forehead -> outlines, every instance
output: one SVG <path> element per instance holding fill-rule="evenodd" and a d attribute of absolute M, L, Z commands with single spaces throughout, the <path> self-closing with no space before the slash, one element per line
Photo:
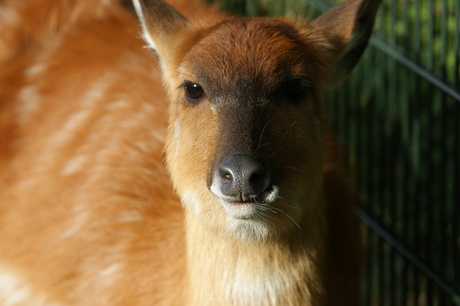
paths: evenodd
<path fill-rule="evenodd" d="M 307 72 L 307 61 L 306 48 L 302 37 L 298 32 L 295 27 L 285 22 L 271 19 L 250 19 L 240 18 L 221 23 L 215 27 L 203 37 L 192 47 L 184 58 L 182 67 L 185 77 L 191 78 L 205 86 L 211 87 L 216 90 L 222 90 L 232 85 L 245 87 L 260 86 L 269 88 L 286 79 L 302 76 Z"/>

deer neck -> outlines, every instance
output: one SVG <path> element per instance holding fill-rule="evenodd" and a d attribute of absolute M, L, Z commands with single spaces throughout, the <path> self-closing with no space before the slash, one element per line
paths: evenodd
<path fill-rule="evenodd" d="M 315 216 L 311 216 L 299 223 L 301 229 L 297 230 L 278 239 L 262 242 L 247 243 L 210 230 L 200 222 L 192 212 L 187 212 L 186 218 L 187 226 L 187 255 L 190 290 L 189 305 L 196 305 L 324 305 L 323 298 L 324 293 L 322 271 L 323 264 L 321 260 L 325 258 L 324 243 L 327 234 L 324 220 L 316 210 Z"/>

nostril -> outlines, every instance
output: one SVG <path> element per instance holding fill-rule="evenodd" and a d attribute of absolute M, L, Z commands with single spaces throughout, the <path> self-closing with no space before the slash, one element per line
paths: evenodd
<path fill-rule="evenodd" d="M 222 180 L 223 183 L 228 183 L 232 181 L 233 181 L 233 175 L 231 171 L 227 168 L 223 167 L 220 167 L 218 171 L 219 171 L 219 175 Z"/>
<path fill-rule="evenodd" d="M 250 177 L 249 179 L 249 183 L 253 188 L 254 190 L 258 190 L 261 192 L 265 190 L 268 186 L 269 184 L 269 180 L 267 172 L 266 173 L 264 169 L 259 169 L 258 172 L 253 173 Z"/>

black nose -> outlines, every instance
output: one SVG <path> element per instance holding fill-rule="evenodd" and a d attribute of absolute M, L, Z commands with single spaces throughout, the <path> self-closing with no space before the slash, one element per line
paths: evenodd
<path fill-rule="evenodd" d="M 217 177 L 220 190 L 224 196 L 234 198 L 231 200 L 243 202 L 253 201 L 270 186 L 270 176 L 263 164 L 259 159 L 248 155 L 240 154 L 230 155 L 219 167 Z"/>

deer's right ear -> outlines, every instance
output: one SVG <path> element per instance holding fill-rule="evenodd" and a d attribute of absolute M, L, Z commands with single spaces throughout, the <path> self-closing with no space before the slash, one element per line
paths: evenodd
<path fill-rule="evenodd" d="M 348 76 L 362 55 L 366 47 L 372 31 L 376 14 L 379 6 L 382 0 L 346 0 L 333 7 L 310 24 L 310 27 L 317 30 L 328 41 L 330 54 L 331 57 L 327 59 L 328 67 L 325 79 L 325 87 L 330 89 L 335 88 Z"/>
<path fill-rule="evenodd" d="M 171 6 L 163 1 L 161 0 L 133 0 L 134 6 L 142 27 L 144 39 L 157 53 L 162 63 L 168 60 L 171 51 L 174 47 L 180 33 L 189 26 L 187 19 Z"/>

